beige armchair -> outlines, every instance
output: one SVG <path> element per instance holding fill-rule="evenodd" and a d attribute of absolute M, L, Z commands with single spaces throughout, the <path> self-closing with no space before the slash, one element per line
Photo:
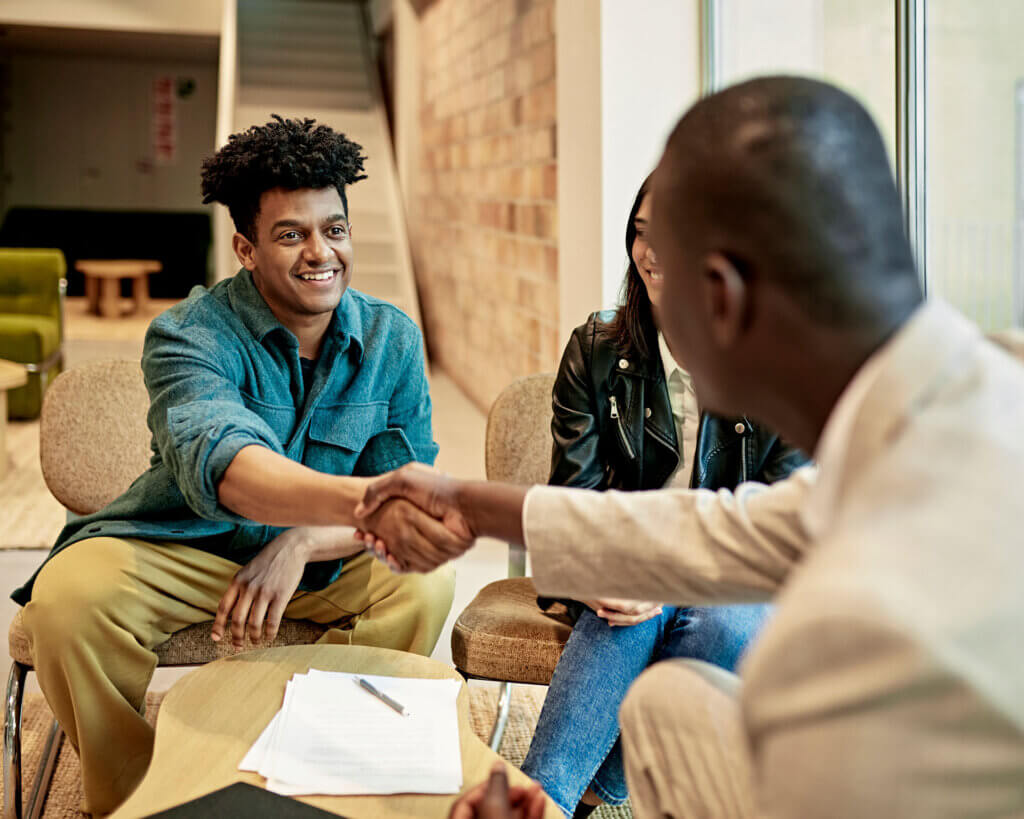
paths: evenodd
<path fill-rule="evenodd" d="M 73 514 L 86 514 L 99 510 L 125 491 L 134 479 L 149 467 L 151 437 L 146 422 L 149 400 L 138 363 L 131 361 L 90 362 L 59 375 L 45 394 L 40 423 L 40 458 L 44 478 L 52 494 Z M 8 682 L 4 739 L 4 817 L 18 819 L 22 816 L 21 723 L 25 678 L 33 666 L 31 647 L 19 613 L 9 628 L 9 647 L 13 663 Z M 211 642 L 209 622 L 192 625 L 178 632 L 156 649 L 159 667 L 199 665 L 233 652 L 227 640 L 222 645 Z M 40 765 L 29 797 L 27 816 L 39 816 L 63 736 L 55 720 L 46 741 Z M 310 621 L 283 620 L 273 646 L 314 643 L 328 628 Z"/>
<path fill-rule="evenodd" d="M 570 621 L 546 614 L 537 607 L 536 590 L 531 579 L 525 576 L 526 554 L 522 547 L 509 545 L 509 578 L 486 585 L 458 617 L 452 632 L 452 652 L 454 665 L 467 678 L 502 681 L 499 710 L 490 738 L 490 747 L 497 752 L 507 723 L 513 683 L 548 684 L 571 630 Z M 488 415 L 485 458 L 486 476 L 490 480 L 527 485 L 547 483 L 550 471 L 552 441 L 550 428 L 552 419 L 551 398 L 554 379 L 553 374 L 540 374 L 519 379 L 506 388 L 497 398 Z"/>

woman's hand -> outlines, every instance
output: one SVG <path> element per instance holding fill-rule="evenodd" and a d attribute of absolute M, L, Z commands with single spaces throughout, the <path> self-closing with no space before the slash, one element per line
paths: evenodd
<path fill-rule="evenodd" d="M 600 617 L 606 620 L 610 626 L 630 626 L 639 624 L 660 615 L 663 610 L 661 604 L 652 602 L 607 598 L 582 601 L 588 606 Z"/>

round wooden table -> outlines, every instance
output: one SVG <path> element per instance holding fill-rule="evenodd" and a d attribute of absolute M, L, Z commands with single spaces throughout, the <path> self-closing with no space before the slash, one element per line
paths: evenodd
<path fill-rule="evenodd" d="M 157 718 L 155 746 L 149 770 L 137 789 L 110 819 L 140 818 L 188 801 L 240 781 L 263 787 L 264 779 L 257 774 L 237 770 L 240 761 L 281 706 L 286 682 L 294 675 L 312 669 L 435 679 L 463 679 L 454 669 L 442 663 L 410 653 L 361 646 L 307 645 L 252 651 L 211 662 L 179 680 L 165 696 Z M 386 796 L 304 796 L 296 798 L 327 811 L 356 819 L 387 819 L 391 817 L 447 817 L 456 795 L 399 794 Z M 461 745 L 464 791 L 485 780 L 498 756 L 472 732 L 469 715 L 469 693 L 464 683 L 457 702 Z M 506 764 L 510 784 L 529 784 L 528 778 L 513 766 Z M 549 799 L 545 819 L 564 819 L 560 810 Z"/>
<path fill-rule="evenodd" d="M 7 398 L 7 390 L 19 388 L 27 383 L 27 374 L 24 365 L 0 359 L 0 480 L 6 477 L 8 466 L 8 456 L 6 446 L 6 430 L 8 413 Z"/>
<path fill-rule="evenodd" d="M 105 260 L 82 259 L 77 261 L 75 267 L 85 276 L 85 288 L 90 312 L 107 318 L 119 316 L 120 282 L 123 278 L 132 281 L 132 295 L 135 313 L 145 309 L 148 299 L 148 274 L 162 271 L 162 264 L 156 260 L 133 259 Z"/>

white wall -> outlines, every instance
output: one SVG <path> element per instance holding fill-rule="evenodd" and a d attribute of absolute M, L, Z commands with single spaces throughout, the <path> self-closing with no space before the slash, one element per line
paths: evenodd
<path fill-rule="evenodd" d="M 560 337 L 565 340 L 590 311 L 615 306 L 628 262 L 624 246 L 626 223 L 636 191 L 660 158 L 666 139 L 681 115 L 699 97 L 699 0 L 557 0 L 556 5 Z"/>
<path fill-rule="evenodd" d="M 627 263 L 624 245 L 626 221 L 638 187 L 660 158 L 666 139 L 684 111 L 698 99 L 700 87 L 699 8 L 697 0 L 601 0 L 601 61 L 602 247 L 602 307 L 615 305 Z"/>
<path fill-rule="evenodd" d="M 229 137 L 234 131 L 235 110 L 237 97 L 239 59 L 238 55 L 237 0 L 223 0 L 222 11 L 218 72 L 217 112 L 215 145 L 217 149 L 227 143 Z M 213 239 L 214 279 L 218 281 L 230 277 L 238 270 L 238 262 L 232 248 L 232 240 L 235 230 L 226 207 L 217 204 L 212 210 L 213 228 Z"/>
<path fill-rule="evenodd" d="M 0 23 L 24 25 L 148 32 L 204 34 L 215 35 L 220 34 L 221 14 L 221 0 L 0 0 Z"/>
<path fill-rule="evenodd" d="M 602 304 L 602 254 L 601 243 L 602 163 L 600 5 L 592 0 L 557 0 L 555 10 L 557 141 L 559 338 L 564 345 L 573 329 Z"/>
<path fill-rule="evenodd" d="M 418 157 L 421 134 L 419 125 L 420 75 L 419 19 L 409 0 L 393 0 L 391 16 L 394 26 L 394 86 L 392 90 L 394 121 L 394 152 L 399 181 L 403 191 L 407 213 L 411 203 L 418 166 Z"/>
<path fill-rule="evenodd" d="M 18 54 L 11 56 L 11 107 L 6 116 L 10 129 L 5 137 L 5 165 L 10 180 L 6 192 L 6 205 L 161 210 L 201 210 L 199 183 L 200 161 L 213 150 L 217 91 L 217 68 L 215 64 L 81 57 L 59 54 Z M 193 78 L 196 90 L 188 98 L 176 99 L 177 151 L 173 164 L 154 164 L 151 138 L 152 82 L 158 75 Z"/>

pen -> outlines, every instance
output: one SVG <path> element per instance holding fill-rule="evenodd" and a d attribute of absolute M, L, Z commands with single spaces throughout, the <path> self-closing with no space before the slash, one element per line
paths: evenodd
<path fill-rule="evenodd" d="M 360 677 L 355 677 L 357 684 L 371 694 L 379 699 L 398 713 L 403 716 L 409 716 L 409 712 L 405 707 L 395 700 L 379 690 L 366 680 Z"/>

